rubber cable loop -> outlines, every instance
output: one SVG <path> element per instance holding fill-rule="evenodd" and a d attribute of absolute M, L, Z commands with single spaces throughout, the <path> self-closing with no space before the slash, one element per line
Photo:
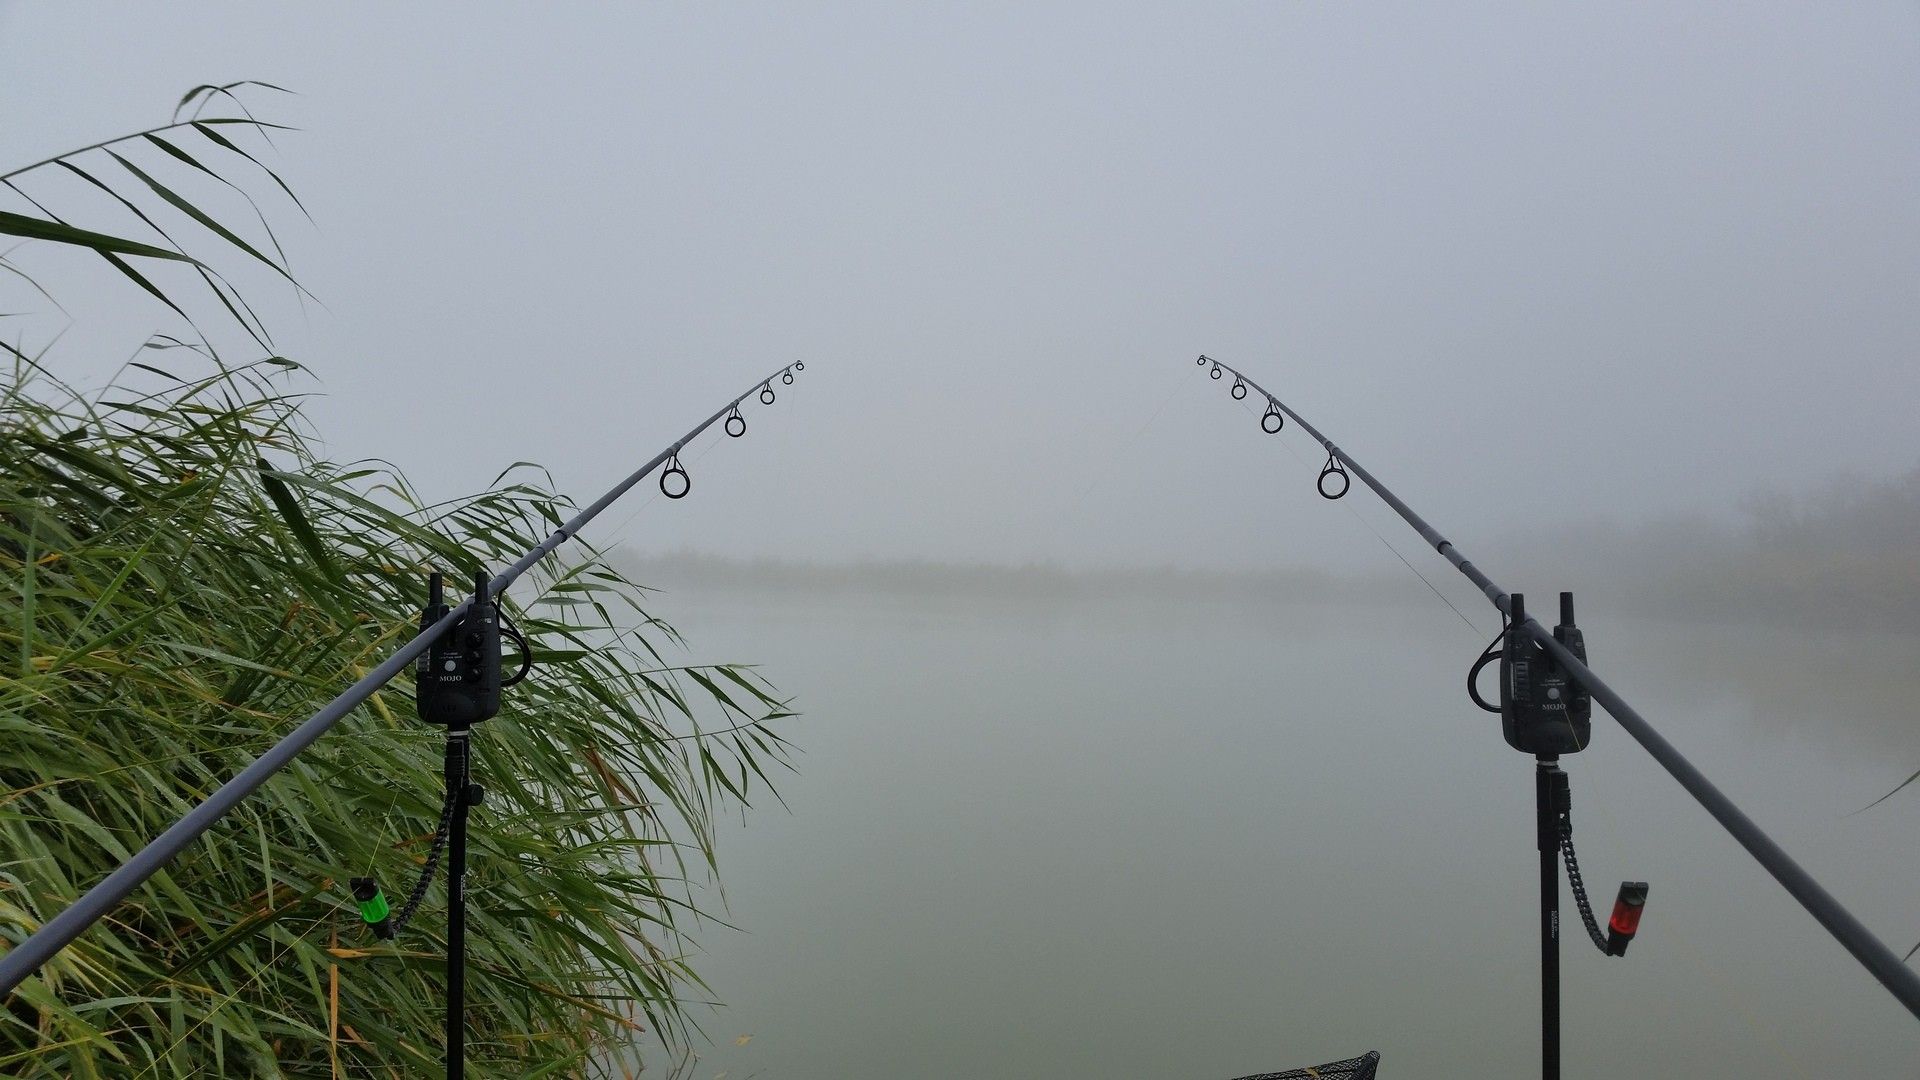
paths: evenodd
<path fill-rule="evenodd" d="M 533 658 L 533 651 L 527 639 L 510 617 L 496 600 L 494 608 L 502 627 L 502 631 L 516 643 L 520 653 L 519 668 L 511 678 L 503 680 L 501 684 L 503 688 L 516 685 L 524 680 L 530 672 Z"/>
<path fill-rule="evenodd" d="M 1496 714 L 1502 711 L 1499 707 L 1488 703 L 1479 693 L 1477 680 L 1482 670 L 1490 663 L 1503 657 L 1504 651 L 1501 646 L 1508 632 L 1508 626 L 1503 622 L 1502 628 L 1470 668 L 1467 678 L 1467 688 L 1470 699 L 1481 709 Z"/>

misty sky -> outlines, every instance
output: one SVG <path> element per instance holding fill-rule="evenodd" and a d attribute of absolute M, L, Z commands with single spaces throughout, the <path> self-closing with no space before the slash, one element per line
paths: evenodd
<path fill-rule="evenodd" d="M 430 499 L 460 494 L 520 458 L 548 463 L 564 490 L 588 498 L 769 368 L 804 359 L 809 371 L 738 443 L 692 449 L 693 498 L 617 507 L 595 538 L 641 548 L 831 559 L 871 556 L 1369 570 L 1395 565 L 1350 514 L 1312 495 L 1313 448 L 1290 427 L 1284 437 L 1304 466 L 1192 365 L 1200 351 L 1246 366 L 1473 552 L 1503 530 L 1600 515 L 1628 522 L 1693 510 L 1724 515 L 1756 488 L 1801 489 L 1842 473 L 1878 477 L 1919 466 L 1920 287 L 1920 18 L 1912 5 L 1105 5 L 378 5 L 0 4 L 0 164 L 16 164 L 161 121 L 189 85 L 260 77 L 302 92 L 253 98 L 265 116 L 306 129 L 280 138 L 277 162 L 317 222 L 274 209 L 297 273 L 325 305 L 302 311 L 260 277 L 283 351 L 316 370 L 314 417 L 336 457 L 395 460 Z M 165 314 L 96 260 L 20 251 L 79 320 L 52 365 L 82 382 L 102 378 Z M 88 224 L 137 233 L 123 216 L 51 176 L 38 181 Z M 1419 543 L 1370 498 L 1347 503 L 1412 554 Z M 9 331 L 43 343 L 61 324 L 45 316 Z"/>

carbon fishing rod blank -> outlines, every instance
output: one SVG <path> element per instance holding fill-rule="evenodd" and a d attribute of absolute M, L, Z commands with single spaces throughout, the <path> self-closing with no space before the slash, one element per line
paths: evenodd
<path fill-rule="evenodd" d="M 1472 582 L 1503 615 L 1511 613 L 1509 629 L 1520 629 L 1566 670 L 1567 675 L 1606 710 L 1837 941 L 1913 1015 L 1920 1019 L 1920 976 L 1792 858 L 1561 639 L 1536 620 L 1524 617 L 1514 599 L 1414 510 L 1295 411 L 1281 404 L 1279 408 L 1329 451 L 1330 462 L 1346 465 L 1449 563 Z M 1543 900 L 1550 887 L 1557 898 L 1557 881 L 1542 851 Z M 1557 936 L 1557 912 L 1543 920 L 1543 945 L 1549 930 Z M 1547 1059 L 1549 1076 L 1557 1071 L 1557 1038 Z M 1637 919 L 1623 911 L 1621 932 L 1637 929 Z M 1543 1007 L 1543 1027 L 1557 1031 L 1557 1011 L 1550 1026 Z M 1635 890 L 1622 888 L 1630 908 Z M 1199 362 L 1224 366 L 1203 355 Z M 1249 378 L 1252 388 L 1273 396 Z M 1558 766 L 1543 758 L 1542 769 Z"/>
<path fill-rule="evenodd" d="M 43 922 L 31 934 L 0 956 L 0 999 L 11 994 L 40 967 L 100 920 L 186 848 L 340 721 L 406 670 L 463 617 L 471 602 L 464 601 L 400 647 L 306 719 L 65 908 Z M 568 541 L 689 442 L 736 408 L 751 389 L 725 404 L 560 526 L 487 583 L 482 595 L 487 601 L 498 597 L 521 576 Z M 772 376 L 758 384 L 765 390 Z"/>

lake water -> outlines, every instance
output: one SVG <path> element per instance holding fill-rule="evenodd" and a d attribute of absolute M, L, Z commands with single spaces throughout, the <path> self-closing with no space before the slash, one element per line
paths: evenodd
<path fill-rule="evenodd" d="M 806 714 L 779 729 L 802 748 L 782 795 L 722 829 L 720 862 L 731 929 L 705 926 L 698 966 L 725 1006 L 698 1014 L 713 1042 L 687 1076 L 803 1080 L 922 1077 L 1225 1078 L 1382 1051 L 1382 1078 L 1537 1077 L 1537 894 L 1532 764 L 1463 696 L 1464 671 L 1496 624 L 1485 609 L 1479 636 L 1419 591 L 1402 607 L 1107 596 L 1051 599 L 921 593 L 754 592 L 694 586 L 666 590 L 655 605 L 705 660 L 753 660 Z M 1596 710 L 1593 748 L 1570 759 L 1576 844 L 1602 919 L 1622 877 L 1652 882 L 1643 930 L 1625 959 L 1600 956 L 1563 896 L 1564 1053 L 1567 1077 L 1920 1077 L 1920 1027 L 1617 727 Z M 1876 932 L 1903 952 L 1920 936 L 1920 784 L 1867 813 L 1848 816 L 1920 766 L 1920 638 L 1644 621 L 1588 604 L 1581 613 L 1596 668 Z"/>

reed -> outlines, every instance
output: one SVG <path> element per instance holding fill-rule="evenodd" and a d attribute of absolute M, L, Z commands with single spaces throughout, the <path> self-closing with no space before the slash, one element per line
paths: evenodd
<path fill-rule="evenodd" d="M 215 262 L 238 258 L 292 279 L 261 214 L 254 243 L 196 200 L 215 181 L 251 196 L 292 198 L 243 138 L 259 121 L 203 115 L 248 88 L 203 86 L 183 100 L 190 119 L 55 158 L 4 177 L 32 210 L 0 216 L 0 232 L 89 249 L 185 323 L 178 335 L 157 337 L 102 390 L 80 391 L 55 376 L 56 356 L 11 343 L 0 398 L 0 939 L 17 942 L 413 632 L 427 569 L 495 569 L 548 534 L 569 508 L 538 468 L 522 464 L 470 498 L 427 505 L 390 463 L 328 461 L 300 410 L 305 367 L 260 348 L 242 363 L 217 350 L 193 319 L 230 321 L 263 347 L 267 330 Z M 786 745 L 768 726 L 792 713 L 750 668 L 682 663 L 684 643 L 646 608 L 647 592 L 587 545 L 523 578 L 505 603 L 538 652 L 536 671 L 476 735 L 476 774 L 488 792 L 474 819 L 469 892 L 468 1062 L 476 1076 L 583 1075 L 644 1027 L 677 1044 L 694 1034 L 686 1006 L 703 989 L 686 956 L 699 886 L 715 874 L 714 815 L 769 792 L 767 770 L 786 764 Z M 439 887 L 398 942 L 380 943 L 362 929 L 346 878 L 370 873 L 403 896 L 423 860 L 441 801 L 441 735 L 414 719 L 410 685 L 391 684 L 27 983 L 0 1011 L 0 1074 L 23 1077 L 414 1076 L 439 1068 L 445 964 Z M 151 228 L 136 240 L 80 228 L 20 180 L 36 171 L 117 200 Z M 174 242 L 182 221 L 213 237 L 206 254 Z M 164 280 L 150 269 L 163 263 L 189 272 Z"/>

